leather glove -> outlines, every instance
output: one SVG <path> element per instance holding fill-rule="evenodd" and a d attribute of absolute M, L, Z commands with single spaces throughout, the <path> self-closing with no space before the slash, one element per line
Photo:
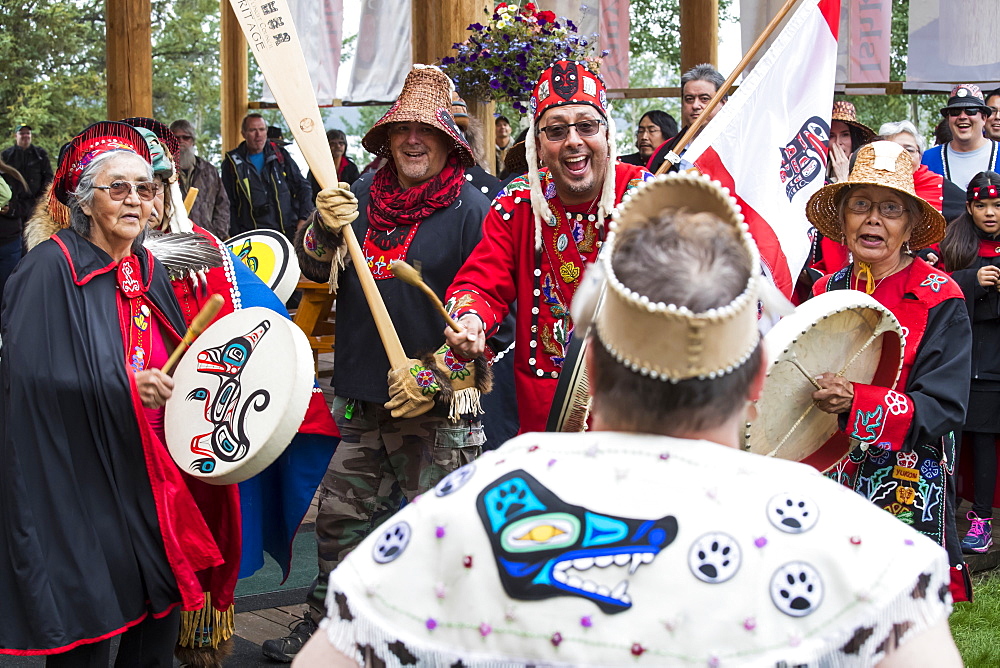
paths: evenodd
<path fill-rule="evenodd" d="M 434 372 L 426 367 L 421 361 L 414 359 L 408 359 L 406 365 L 391 370 L 388 375 L 390 400 L 383 406 L 390 411 L 393 418 L 410 418 L 419 416 L 429 411 L 434 406 L 435 398 L 441 387 Z"/>
<path fill-rule="evenodd" d="M 323 225 L 332 233 L 340 233 L 343 227 L 354 221 L 358 215 L 358 201 L 349 188 L 349 184 L 342 182 L 335 188 L 327 188 L 320 191 L 316 200 L 316 205 Z"/>

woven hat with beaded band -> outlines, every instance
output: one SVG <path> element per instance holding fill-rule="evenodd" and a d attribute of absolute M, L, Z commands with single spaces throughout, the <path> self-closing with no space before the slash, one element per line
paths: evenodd
<path fill-rule="evenodd" d="M 537 140 L 538 131 L 537 124 L 542 115 L 551 108 L 558 106 L 585 104 L 597 108 L 607 125 L 606 137 L 615 138 L 616 129 L 614 121 L 609 112 L 606 88 L 600 75 L 590 70 L 586 63 L 562 60 L 554 63 L 542 72 L 529 100 L 529 122 L 525 143 L 526 158 L 529 166 L 528 175 L 532 208 L 535 219 L 535 240 L 537 250 L 542 246 L 541 224 L 551 216 L 545 195 L 542 193 L 540 179 L 536 167 L 538 163 Z M 616 141 L 610 140 L 608 167 L 599 197 L 597 223 L 601 227 L 605 218 L 611 214 L 615 207 L 615 172 L 613 167 L 617 161 Z"/>
<path fill-rule="evenodd" d="M 878 136 L 875 131 L 857 120 L 857 116 L 856 109 L 852 102 L 842 101 L 835 101 L 833 105 L 831 121 L 839 121 L 859 130 L 862 134 L 861 144 L 869 143 Z"/>
<path fill-rule="evenodd" d="M 406 77 L 401 93 L 390 109 L 373 126 L 362 139 L 362 144 L 366 150 L 382 158 L 392 159 L 389 136 L 390 123 L 423 123 L 434 127 L 447 135 L 452 143 L 451 150 L 457 151 L 464 166 L 473 166 L 475 162 L 471 149 L 456 124 L 451 112 L 452 100 L 450 80 L 438 67 L 416 64 Z"/>
<path fill-rule="evenodd" d="M 922 213 L 919 219 L 912 221 L 912 228 L 909 244 L 910 250 L 920 250 L 943 239 L 945 228 L 945 220 L 941 214 L 915 193 L 912 171 L 912 161 L 908 153 L 897 143 L 886 141 L 877 141 L 858 149 L 854 167 L 846 181 L 828 184 L 812 195 L 806 206 L 806 217 L 823 235 L 834 241 L 841 243 L 845 241 L 838 208 L 847 189 L 854 185 L 875 185 L 885 187 L 913 198 L 918 203 Z"/>
<path fill-rule="evenodd" d="M 607 287 L 594 323 L 601 342 L 609 353 L 620 363 L 634 372 L 669 382 L 693 379 L 712 379 L 732 373 L 746 362 L 759 344 L 758 295 L 760 291 L 759 254 L 743 216 L 726 189 L 703 175 L 685 173 L 660 176 L 644 184 L 625 200 L 616 213 L 611 234 L 597 262 L 589 270 L 606 279 Z M 746 286 L 729 304 L 698 313 L 674 304 L 654 302 L 627 287 L 617 278 L 613 266 L 618 240 L 630 229 L 663 224 L 660 214 L 669 209 L 682 209 L 689 213 L 710 213 L 727 223 L 744 248 L 750 273 Z M 586 326 L 588 307 L 586 303 L 593 296 L 573 300 L 573 316 L 585 320 L 576 327 Z"/>

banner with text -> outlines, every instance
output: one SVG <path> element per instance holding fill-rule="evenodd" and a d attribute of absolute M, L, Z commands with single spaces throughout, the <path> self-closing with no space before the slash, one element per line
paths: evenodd
<path fill-rule="evenodd" d="M 836 83 L 871 83 L 890 81 L 890 60 L 892 4 L 891 0 L 842 0 L 840 14 Z M 784 4 L 786 0 L 740 0 L 740 15 L 741 39 L 744 53 L 749 49 Z M 748 69 L 753 67 L 790 19 L 793 13 L 789 13 L 777 30 L 766 43 Z M 913 5 L 922 0 L 911 0 L 911 17 Z"/>

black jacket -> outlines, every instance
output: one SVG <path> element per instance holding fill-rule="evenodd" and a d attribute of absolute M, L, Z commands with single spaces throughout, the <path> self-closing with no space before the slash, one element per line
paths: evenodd
<path fill-rule="evenodd" d="M 355 162 L 345 155 L 344 158 L 344 163 L 338 176 L 339 181 L 352 185 L 359 178 L 360 174 L 359 168 Z M 310 169 L 307 176 L 307 179 L 310 185 L 312 193 L 312 201 L 314 202 L 320 191 L 322 189 Z"/>
<path fill-rule="evenodd" d="M 19 237 L 23 229 L 24 222 L 30 217 L 33 207 L 33 199 L 18 179 L 6 174 L 0 175 L 10 187 L 12 195 L 6 213 L 0 213 L 0 245 L 8 243 Z"/>
<path fill-rule="evenodd" d="M 230 204 L 230 235 L 236 235 L 253 229 L 271 229 L 281 231 L 293 240 L 298 220 L 307 218 L 313 209 L 311 188 L 294 161 L 285 149 L 269 141 L 264 144 L 264 168 L 262 173 L 258 172 L 248 160 L 246 142 L 226 154 L 222 168 L 222 179 Z"/>
<path fill-rule="evenodd" d="M 679 131 L 677 135 L 666 141 L 657 148 L 653 155 L 648 169 L 655 174 L 666 159 L 667 153 L 675 148 L 688 129 L 687 125 Z M 666 171 L 677 172 L 677 166 L 675 165 Z"/>
<path fill-rule="evenodd" d="M 24 178 L 28 185 L 28 192 L 32 201 L 36 201 L 42 194 L 48 184 L 52 181 L 53 173 L 50 161 L 46 151 L 40 147 L 33 145 L 24 150 L 15 145 L 4 150 L 0 156 L 9 165 L 19 171 Z"/>

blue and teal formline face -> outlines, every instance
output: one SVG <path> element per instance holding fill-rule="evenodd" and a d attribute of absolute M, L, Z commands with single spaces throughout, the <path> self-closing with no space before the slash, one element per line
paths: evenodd
<path fill-rule="evenodd" d="M 577 596 L 593 601 L 604 613 L 612 614 L 628 610 L 632 605 L 628 576 L 614 585 L 604 573 L 597 573 L 591 569 L 628 568 L 629 577 L 642 565 L 652 563 L 660 551 L 676 540 L 678 523 L 674 516 L 665 516 L 657 520 L 639 520 L 606 515 L 566 503 L 522 469 L 508 473 L 485 488 L 477 498 L 478 512 L 490 539 L 502 584 L 508 595 L 515 599 L 537 600 L 559 596 Z"/>

